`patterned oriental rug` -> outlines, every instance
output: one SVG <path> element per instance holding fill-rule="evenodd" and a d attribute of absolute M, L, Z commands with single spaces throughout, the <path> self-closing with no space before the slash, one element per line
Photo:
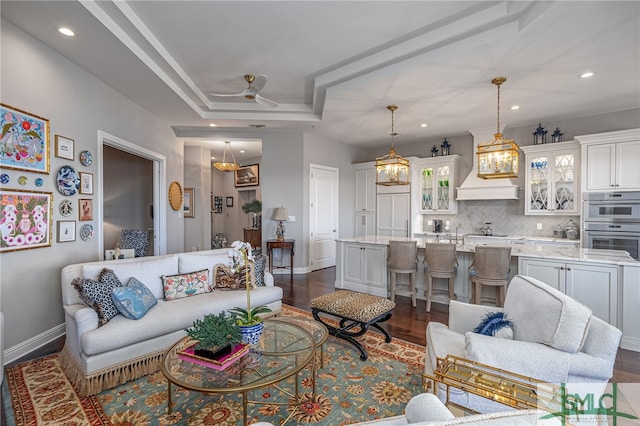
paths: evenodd
<path fill-rule="evenodd" d="M 171 415 L 166 414 L 167 402 L 167 381 L 160 371 L 90 397 L 80 399 L 62 371 L 57 354 L 8 368 L 3 386 L 3 402 L 9 425 L 30 426 L 163 425 L 242 425 L 242 400 L 240 394 L 205 394 L 172 386 L 175 406 Z M 375 332 L 369 332 L 359 338 L 370 356 L 364 362 L 359 359 L 359 353 L 351 344 L 330 335 L 324 346 L 324 368 L 318 370 L 315 399 L 291 407 L 269 403 L 286 401 L 287 396 L 281 392 L 288 386 L 293 390 L 293 379 L 282 382 L 276 387 L 267 387 L 255 391 L 249 399 L 260 400 L 265 404 L 249 404 L 249 422 L 267 421 L 279 426 L 288 418 L 287 424 L 345 425 L 362 421 L 402 414 L 405 405 L 412 396 L 422 392 L 422 373 L 424 369 L 424 347 L 396 339 L 386 344 L 382 335 Z M 285 305 L 283 312 L 284 316 L 301 316 L 310 317 L 311 313 Z M 309 386 L 311 379 L 310 369 L 300 372 L 301 383 Z"/>

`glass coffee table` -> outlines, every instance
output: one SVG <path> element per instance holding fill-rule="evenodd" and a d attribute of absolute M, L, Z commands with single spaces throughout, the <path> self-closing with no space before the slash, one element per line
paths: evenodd
<path fill-rule="evenodd" d="M 305 367 L 315 358 L 316 344 L 313 336 L 300 326 L 286 320 L 265 319 L 263 335 L 258 343 L 251 346 L 249 353 L 225 369 L 220 371 L 178 358 L 178 352 L 194 343 L 189 337 L 182 338 L 168 350 L 161 365 L 161 369 L 168 381 L 168 413 L 172 412 L 172 384 L 188 389 L 206 393 L 226 393 L 241 392 L 243 401 L 243 422 L 247 425 L 247 416 L 248 392 L 260 388 L 277 383 L 296 374 Z M 295 403 L 300 401 L 298 379 L 295 379 Z"/>

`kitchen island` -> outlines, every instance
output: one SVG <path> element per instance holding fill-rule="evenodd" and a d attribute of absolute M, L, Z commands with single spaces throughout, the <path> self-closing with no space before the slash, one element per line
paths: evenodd
<path fill-rule="evenodd" d="M 567 294 L 591 308 L 595 315 L 621 329 L 623 333 L 621 347 L 640 352 L 640 263 L 623 251 L 583 249 L 567 240 L 529 237 L 500 237 L 466 236 L 463 244 L 457 244 L 458 262 L 458 271 L 454 287 L 457 299 L 464 302 L 470 302 L 471 292 L 468 270 L 473 258 L 476 245 L 510 245 L 512 249 L 510 278 L 517 274 L 532 276 Z M 424 276 L 424 245 L 442 237 L 425 234 L 411 238 L 371 236 L 353 238 L 342 238 L 337 240 L 336 267 L 336 288 L 348 289 L 387 297 L 388 274 L 386 264 L 388 240 L 416 240 L 418 245 L 418 272 L 416 276 L 417 297 L 424 300 L 425 281 Z M 434 279 L 433 303 L 448 303 L 446 280 Z M 494 289 L 484 287 L 482 293 L 482 304 L 495 305 Z M 410 295 L 397 291 L 399 295 Z M 400 276 L 399 281 L 407 277 Z"/>

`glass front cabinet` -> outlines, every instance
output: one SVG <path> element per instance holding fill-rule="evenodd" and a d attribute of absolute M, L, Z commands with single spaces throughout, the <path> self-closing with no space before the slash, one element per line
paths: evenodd
<path fill-rule="evenodd" d="M 551 144 L 545 144 L 520 147 L 525 154 L 526 183 L 525 190 L 525 215 L 578 215 L 580 211 L 580 188 L 579 184 L 580 160 L 580 146 L 576 141 Z"/>
<path fill-rule="evenodd" d="M 460 158 L 457 154 L 439 157 L 423 158 L 418 160 L 415 165 L 418 176 L 415 176 L 414 182 L 418 182 L 419 194 L 419 210 L 421 214 L 439 213 L 446 214 L 457 214 L 457 204 L 454 191 L 457 184 L 458 163 Z"/>

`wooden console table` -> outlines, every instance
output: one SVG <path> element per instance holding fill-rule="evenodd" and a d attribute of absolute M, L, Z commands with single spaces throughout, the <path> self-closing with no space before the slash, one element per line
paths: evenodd
<path fill-rule="evenodd" d="M 269 262 L 269 272 L 273 274 L 273 269 L 290 269 L 290 273 L 291 281 L 293 278 L 293 272 L 294 250 L 295 240 L 291 239 L 287 239 L 283 241 L 271 240 L 267 240 L 267 251 Z M 283 255 L 285 249 L 289 249 L 290 265 L 288 266 L 273 266 L 273 249 L 281 249 Z"/>

